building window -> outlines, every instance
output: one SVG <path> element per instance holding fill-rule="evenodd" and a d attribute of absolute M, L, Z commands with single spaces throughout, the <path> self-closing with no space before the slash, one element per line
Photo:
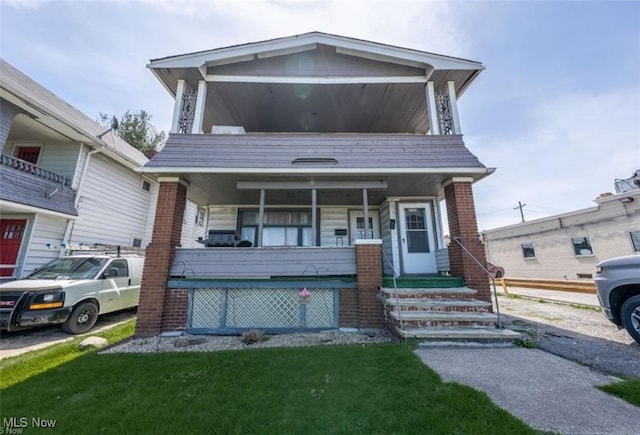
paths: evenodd
<path fill-rule="evenodd" d="M 198 208 L 196 215 L 195 223 L 200 226 L 204 226 L 205 222 L 205 220 L 206 212 L 204 208 Z"/>
<path fill-rule="evenodd" d="M 640 252 L 640 231 L 632 231 L 628 234 L 630 234 L 633 252 L 637 253 Z"/>
<path fill-rule="evenodd" d="M 28 162 L 34 165 L 37 165 L 41 149 L 41 147 L 37 146 L 20 146 L 16 148 L 16 156 L 17 158 Z"/>
<path fill-rule="evenodd" d="M 147 191 L 145 192 L 150 192 L 150 190 L 151 186 L 149 182 L 145 180 L 142 180 L 142 182 L 141 186 L 142 190 Z"/>
<path fill-rule="evenodd" d="M 576 238 L 572 238 L 572 242 L 574 250 L 575 256 L 589 256 L 593 255 L 593 250 L 590 242 L 589 237 L 580 237 Z"/>
<path fill-rule="evenodd" d="M 262 246 L 311 246 L 312 240 L 311 215 L 311 211 L 264 211 Z M 240 234 L 241 240 L 247 240 L 257 246 L 258 211 L 242 211 L 240 215 Z"/>
<path fill-rule="evenodd" d="M 532 259 L 536 258 L 535 250 L 534 248 L 534 244 L 532 243 L 524 243 L 520 246 L 522 247 L 523 257 L 526 259 Z"/>
<path fill-rule="evenodd" d="M 132 245 L 132 247 L 137 248 L 141 248 L 142 244 L 142 239 L 138 238 L 133 238 Z"/>

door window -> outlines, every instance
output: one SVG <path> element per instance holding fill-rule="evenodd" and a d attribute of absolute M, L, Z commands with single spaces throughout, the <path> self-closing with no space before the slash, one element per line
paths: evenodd
<path fill-rule="evenodd" d="M 408 253 L 422 253 L 429 252 L 429 243 L 425 220 L 426 216 L 424 208 L 407 208 L 405 211 L 405 223 L 407 243 L 407 249 Z"/>

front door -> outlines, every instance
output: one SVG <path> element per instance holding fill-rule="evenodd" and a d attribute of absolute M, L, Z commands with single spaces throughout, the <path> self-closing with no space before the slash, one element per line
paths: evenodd
<path fill-rule="evenodd" d="M 430 203 L 400 203 L 400 231 L 404 273 L 410 274 L 431 273 L 437 273 L 437 268 L 435 254 L 435 249 L 432 213 L 432 207 Z"/>
<path fill-rule="evenodd" d="M 27 221 L 23 220 L 2 219 L 0 222 L 0 277 L 9 277 L 13 276 L 17 259 Z"/>

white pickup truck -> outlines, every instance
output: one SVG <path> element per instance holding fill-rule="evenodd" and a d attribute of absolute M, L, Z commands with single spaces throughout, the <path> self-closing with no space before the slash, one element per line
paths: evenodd
<path fill-rule="evenodd" d="M 603 312 L 608 319 L 620 328 L 624 327 L 636 342 L 640 343 L 640 255 L 633 255 L 613 258 L 602 261 L 596 266 L 596 272 L 595 283 L 600 304 Z"/>
<path fill-rule="evenodd" d="M 138 304 L 144 256 L 116 257 L 105 255 L 75 255 L 56 259 L 38 269 L 25 278 L 0 285 L 0 329 L 11 331 L 20 330 L 42 325 L 61 324 L 64 331 L 73 334 L 88 332 L 94 325 L 99 315 L 134 307 Z"/>

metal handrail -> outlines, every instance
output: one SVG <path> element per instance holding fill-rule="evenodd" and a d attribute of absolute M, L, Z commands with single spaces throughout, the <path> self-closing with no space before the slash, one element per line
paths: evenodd
<path fill-rule="evenodd" d="M 491 280 L 492 284 L 496 308 L 496 313 L 497 317 L 496 328 L 501 329 L 503 328 L 501 320 L 501 317 L 498 300 L 497 293 L 495 278 L 487 269 L 461 242 L 459 237 L 453 237 L 452 239 L 468 254 L 485 273 Z"/>
<path fill-rule="evenodd" d="M 397 284 L 396 278 L 398 277 L 393 264 L 385 254 L 383 250 L 382 253 L 383 257 L 387 262 L 393 272 L 394 295 L 397 302 L 399 302 Z M 400 329 L 404 329 L 404 325 L 402 319 L 402 311 L 398 305 L 398 320 L 400 324 Z M 383 300 L 385 317 L 385 323 L 387 320 L 387 308 Z"/>

